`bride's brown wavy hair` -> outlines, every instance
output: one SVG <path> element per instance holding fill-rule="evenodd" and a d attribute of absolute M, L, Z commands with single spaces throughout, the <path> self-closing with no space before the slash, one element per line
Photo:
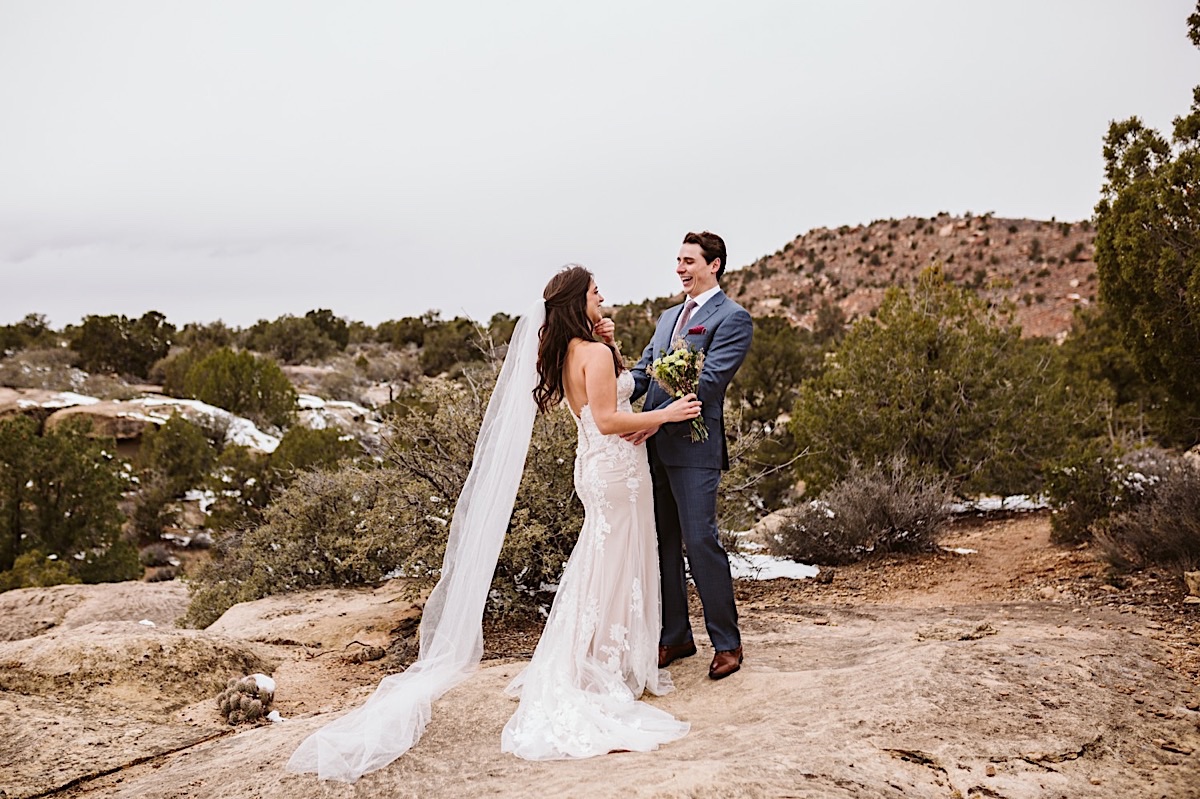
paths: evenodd
<path fill-rule="evenodd" d="M 592 323 L 587 314 L 587 298 L 593 275 L 584 266 L 568 265 L 555 275 L 546 286 L 543 294 L 547 319 L 540 331 L 537 365 L 539 381 L 533 392 L 539 411 L 546 412 L 558 405 L 564 398 L 563 372 L 570 342 L 575 338 L 596 342 Z M 615 373 L 619 375 L 625 366 L 617 348 L 605 342 L 612 352 Z"/>

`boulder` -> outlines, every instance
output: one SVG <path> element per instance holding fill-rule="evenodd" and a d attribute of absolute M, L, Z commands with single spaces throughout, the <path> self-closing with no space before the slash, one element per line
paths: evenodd
<path fill-rule="evenodd" d="M 45 430 L 50 431 L 70 420 L 84 418 L 91 422 L 93 435 L 113 438 L 119 441 L 138 439 L 148 430 L 161 424 L 166 419 L 148 415 L 130 402 L 114 401 L 101 401 L 95 403 L 64 408 L 51 413 L 45 422 Z"/>

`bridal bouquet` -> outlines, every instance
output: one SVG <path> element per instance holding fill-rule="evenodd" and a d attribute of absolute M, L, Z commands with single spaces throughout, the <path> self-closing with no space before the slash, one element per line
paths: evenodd
<path fill-rule="evenodd" d="M 673 344 L 673 349 L 654 360 L 650 367 L 650 375 L 666 392 L 677 399 L 691 393 L 697 393 L 700 376 L 705 356 L 703 352 L 692 349 L 684 339 L 677 339 Z M 690 421 L 691 428 L 690 437 L 692 442 L 706 441 L 708 437 L 708 430 L 702 415 Z"/>

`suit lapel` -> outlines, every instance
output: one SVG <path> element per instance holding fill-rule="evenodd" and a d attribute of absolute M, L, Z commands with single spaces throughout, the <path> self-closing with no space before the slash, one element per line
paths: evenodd
<path fill-rule="evenodd" d="M 682 314 L 683 304 L 668 309 L 660 316 L 659 325 L 654 336 L 655 352 L 656 359 L 661 354 L 670 350 L 672 343 L 672 334 L 678 323 L 679 316 Z M 669 324 L 666 323 L 669 318 Z"/>
<path fill-rule="evenodd" d="M 688 329 L 704 325 L 704 322 L 712 317 L 725 300 L 726 295 L 720 290 L 711 298 L 698 310 L 693 315 L 689 321 L 688 325 Z M 682 333 L 686 336 L 687 330 Z"/>

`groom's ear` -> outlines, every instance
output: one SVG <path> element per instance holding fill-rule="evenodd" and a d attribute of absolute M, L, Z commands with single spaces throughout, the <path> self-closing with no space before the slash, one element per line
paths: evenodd
<path fill-rule="evenodd" d="M 720 257 L 716 257 L 709 265 L 712 269 L 713 273 L 715 274 L 720 271 L 722 262 Z"/>

